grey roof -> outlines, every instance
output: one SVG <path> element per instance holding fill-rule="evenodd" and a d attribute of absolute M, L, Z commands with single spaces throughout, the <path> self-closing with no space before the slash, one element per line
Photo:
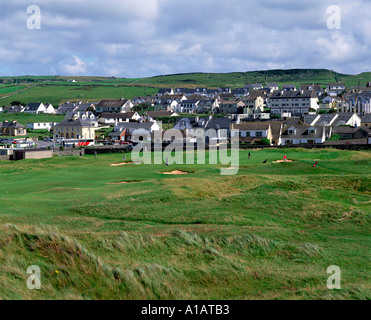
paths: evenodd
<path fill-rule="evenodd" d="M 268 122 L 245 122 L 241 124 L 237 124 L 233 125 L 234 130 L 235 129 L 242 130 L 268 130 L 270 126 L 270 123 Z"/>
<path fill-rule="evenodd" d="M 213 117 L 212 119 L 208 121 L 205 127 L 206 131 L 208 129 L 213 129 L 217 130 L 221 129 L 225 129 L 229 130 L 230 129 L 230 125 L 236 121 L 234 121 L 228 118 L 222 117 Z"/>
<path fill-rule="evenodd" d="M 127 129 L 145 129 L 149 130 L 154 124 L 154 122 L 145 122 L 141 123 L 137 122 L 126 122 L 122 123 L 119 123 L 116 127 L 116 128 Z"/>
<path fill-rule="evenodd" d="M 169 111 L 149 111 L 145 113 L 147 114 L 147 115 L 152 118 L 163 117 L 169 117 L 174 113 L 172 113 Z"/>
<path fill-rule="evenodd" d="M 4 128 L 21 129 L 26 129 L 26 127 L 25 126 L 21 124 L 16 121 L 3 121 L 5 122 L 0 122 L 0 128 Z"/>
<path fill-rule="evenodd" d="M 304 125 L 304 123 L 299 119 L 301 118 L 294 117 L 290 117 L 292 118 L 287 118 L 287 119 L 283 121 L 283 123 L 286 127 L 286 125 L 288 126 L 297 125 L 301 126 L 299 125 Z"/>
<path fill-rule="evenodd" d="M 361 116 L 362 122 L 366 122 L 367 123 L 371 122 L 371 114 L 365 114 L 367 115 L 363 115 L 362 118 Z"/>
<path fill-rule="evenodd" d="M 319 116 L 316 114 L 314 115 L 304 115 L 304 123 L 309 124 L 310 124 Z"/>
<path fill-rule="evenodd" d="M 102 113 L 100 117 L 102 119 L 131 119 L 135 114 L 135 112 L 129 112 L 127 113 Z"/>
<path fill-rule="evenodd" d="M 123 99 L 119 99 L 121 100 L 104 100 L 100 101 L 96 107 L 97 108 L 120 108 L 129 100 Z"/>
<path fill-rule="evenodd" d="M 305 90 L 303 91 L 283 91 L 285 92 L 279 91 L 274 91 L 272 94 L 271 99 L 289 99 L 308 98 L 317 98 L 317 97 L 316 93 L 312 90 Z"/>
<path fill-rule="evenodd" d="M 40 107 L 41 103 L 31 103 L 27 105 L 26 108 L 28 110 L 35 110 L 35 111 Z"/>
<path fill-rule="evenodd" d="M 90 122 L 92 121 L 85 121 L 80 118 L 78 119 L 69 119 L 61 122 L 54 127 L 67 127 L 65 126 L 74 127 L 94 127 L 94 125 Z"/>
<path fill-rule="evenodd" d="M 324 126 L 317 126 L 302 125 L 298 126 L 286 126 L 283 129 L 281 137 L 284 138 L 294 138 L 298 139 L 302 138 L 305 139 L 314 138 L 312 139 L 318 138 L 322 138 L 323 134 Z M 296 134 L 290 134 L 288 133 L 288 129 L 292 128 L 293 127 L 296 129 Z M 309 129 L 311 128 L 315 128 L 316 130 L 315 134 L 309 134 Z"/>

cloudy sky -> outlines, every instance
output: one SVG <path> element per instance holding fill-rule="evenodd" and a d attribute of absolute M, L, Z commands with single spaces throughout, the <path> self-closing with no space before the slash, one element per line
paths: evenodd
<path fill-rule="evenodd" d="M 2 23 L 2 31 L 0 35 L 0 75 L 93 75 L 127 77 L 140 77 L 174 73 L 197 72 L 226 72 L 263 70 L 279 68 L 327 68 L 340 72 L 353 74 L 371 70 L 371 18 L 370 0 L 212 0 L 1 0 L 0 18 Z M 27 27 L 36 23 L 35 15 L 26 11 L 30 5 L 37 5 L 41 11 L 41 28 L 31 30 Z M 327 10 L 332 4 L 341 8 L 341 29 L 329 29 L 328 25 L 334 25 L 336 16 Z"/>

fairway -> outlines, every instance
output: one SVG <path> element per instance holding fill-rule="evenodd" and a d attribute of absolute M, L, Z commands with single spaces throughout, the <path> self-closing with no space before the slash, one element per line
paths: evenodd
<path fill-rule="evenodd" d="M 151 165 L 122 164 L 122 154 L 75 157 L 57 157 L 42 160 L 0 161 L 0 283 L 0 296 L 6 299 L 251 299 L 371 299 L 370 273 L 371 151 L 356 151 L 287 149 L 250 150 L 252 158 L 248 159 L 248 151 L 240 151 L 240 170 L 236 176 L 220 176 L 221 165 Z M 340 266 L 342 273 L 342 290 L 329 290 L 326 285 L 328 277 L 327 268 L 333 265 Z M 42 290 L 27 290 L 27 268 L 32 265 L 40 266 Z M 286 155 L 291 162 L 279 162 Z M 319 167 L 312 167 L 317 160 Z"/>

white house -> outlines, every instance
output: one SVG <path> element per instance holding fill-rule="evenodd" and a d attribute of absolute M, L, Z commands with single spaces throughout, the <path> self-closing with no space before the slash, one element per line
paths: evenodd
<path fill-rule="evenodd" d="M 178 113 L 197 113 L 198 107 L 199 102 L 200 104 L 200 100 L 186 100 L 178 103 L 177 107 L 175 108 L 175 112 Z"/>
<path fill-rule="evenodd" d="M 276 115 L 281 115 L 288 112 L 292 114 L 292 116 L 300 116 L 308 113 L 312 110 L 316 111 L 319 109 L 318 98 L 314 91 L 308 91 L 302 90 L 300 91 L 275 91 L 270 98 L 271 114 Z"/>
<path fill-rule="evenodd" d="M 99 119 L 99 123 L 113 125 L 123 122 L 130 122 L 130 120 L 134 121 L 138 121 L 142 119 L 142 117 L 136 112 L 130 112 L 126 113 L 105 113 L 101 115 Z"/>
<path fill-rule="evenodd" d="M 133 135 L 135 133 L 136 136 L 142 136 L 143 140 L 148 140 L 154 131 L 162 131 L 161 127 L 155 122 L 145 122 L 141 123 L 135 122 L 124 122 L 115 126 L 113 131 L 108 135 L 112 139 L 121 141 L 131 141 L 138 142 Z"/>
<path fill-rule="evenodd" d="M 341 94 L 346 91 L 346 87 L 344 82 L 339 82 L 335 83 L 329 83 L 328 87 L 326 89 L 327 94 L 331 96 L 336 96 L 340 94 Z"/>
<path fill-rule="evenodd" d="M 48 103 L 46 104 L 45 105 L 46 111 L 43 113 L 50 114 L 55 114 L 56 112 L 56 111 L 52 104 Z"/>
<path fill-rule="evenodd" d="M 29 103 L 25 108 L 24 113 L 38 114 L 42 113 L 46 113 L 47 110 L 44 104 L 42 103 Z"/>
<path fill-rule="evenodd" d="M 326 131 L 325 126 L 320 126 L 298 125 L 291 125 L 283 128 L 281 136 L 281 143 L 283 146 L 288 145 L 311 144 L 323 144 L 326 139 Z"/>
<path fill-rule="evenodd" d="M 236 132 L 233 132 L 233 130 L 239 130 L 239 137 L 240 141 L 250 143 L 264 139 L 268 139 L 271 143 L 272 139 L 272 135 L 271 126 L 269 122 L 245 122 L 247 123 L 236 124 L 232 124 L 232 138 Z"/>
<path fill-rule="evenodd" d="M 35 123 L 27 123 L 27 128 L 34 130 L 46 130 L 51 131 L 55 125 L 59 124 L 55 122 L 37 122 Z"/>

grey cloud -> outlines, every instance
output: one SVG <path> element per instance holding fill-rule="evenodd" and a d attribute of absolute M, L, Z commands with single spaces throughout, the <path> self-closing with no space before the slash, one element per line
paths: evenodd
<path fill-rule="evenodd" d="M 371 67 L 371 60 L 369 56 L 371 41 L 368 35 L 371 26 L 368 17 L 371 12 L 368 1 L 336 1 L 310 0 L 294 1 L 258 0 L 254 1 L 236 0 L 225 1 L 215 0 L 89 0 L 36 0 L 31 2 L 40 5 L 42 12 L 42 29 L 30 31 L 26 27 L 26 10 L 31 1 L 15 0 L 2 5 L 0 13 L 3 28 L 0 37 L 0 74 L 78 74 L 135 77 L 171 73 L 200 71 L 209 72 L 227 72 L 274 68 L 315 67 L 328 68 L 347 73 L 367 72 Z M 338 3 L 342 9 L 342 30 L 328 30 L 326 26 L 327 6 Z"/>

